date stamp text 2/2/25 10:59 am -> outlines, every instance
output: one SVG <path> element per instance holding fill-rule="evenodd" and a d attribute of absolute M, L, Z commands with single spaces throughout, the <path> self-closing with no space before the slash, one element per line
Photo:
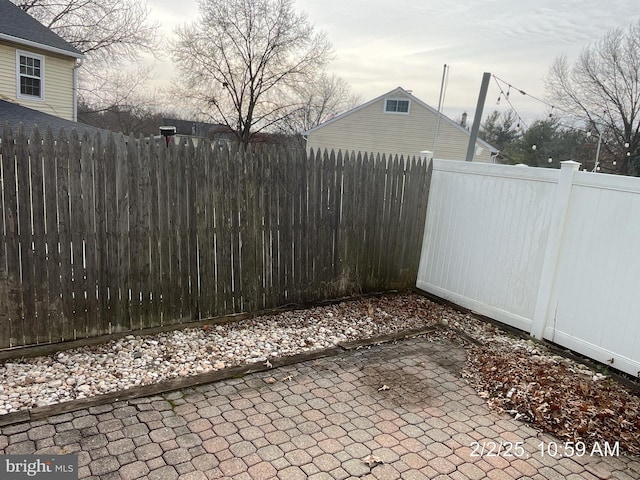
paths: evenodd
<path fill-rule="evenodd" d="M 498 456 L 506 458 L 513 457 L 526 459 L 534 456 L 558 458 L 569 457 L 598 456 L 619 456 L 619 443 L 597 442 L 590 445 L 580 441 L 574 442 L 539 442 L 535 451 L 533 452 L 526 450 L 524 442 L 490 441 L 473 441 L 470 446 L 471 450 L 470 457 L 481 457 Z"/>

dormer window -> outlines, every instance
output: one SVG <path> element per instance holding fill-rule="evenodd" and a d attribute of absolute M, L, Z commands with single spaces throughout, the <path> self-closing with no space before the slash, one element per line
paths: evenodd
<path fill-rule="evenodd" d="M 385 113 L 398 113 L 409 114 L 409 106 L 410 100 L 392 99 L 386 99 L 385 104 Z"/>
<path fill-rule="evenodd" d="M 34 54 L 18 51 L 16 56 L 17 64 L 17 80 L 18 98 L 33 99 L 41 100 L 43 97 L 43 77 L 44 57 Z"/>

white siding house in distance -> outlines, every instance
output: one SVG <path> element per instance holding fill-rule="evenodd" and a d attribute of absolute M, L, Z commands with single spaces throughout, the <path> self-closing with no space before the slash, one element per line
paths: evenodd
<path fill-rule="evenodd" d="M 438 112 L 403 88 L 399 87 L 340 115 L 304 133 L 307 139 L 307 150 L 337 150 L 390 155 L 419 156 L 422 151 L 431 151 L 434 158 L 453 160 L 465 160 L 471 132 L 442 114 L 438 123 Z M 477 140 L 473 162 L 491 162 L 498 150 L 481 140 Z M 437 126 L 438 132 L 434 143 L 434 133 Z"/>

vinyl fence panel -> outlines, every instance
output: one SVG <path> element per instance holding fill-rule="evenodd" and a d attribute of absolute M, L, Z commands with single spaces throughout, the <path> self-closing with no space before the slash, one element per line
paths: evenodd
<path fill-rule="evenodd" d="M 640 294 L 640 254 L 636 246 L 640 237 L 640 179 L 635 178 L 593 174 L 586 172 L 577 172 L 574 179 L 553 292 L 550 301 L 550 313 L 544 333 L 546 338 L 634 375 L 640 373 Z"/>
<path fill-rule="evenodd" d="M 564 161 L 561 171 L 557 170 L 434 160 L 417 287 L 468 308 L 569 348 L 634 375 L 640 371 L 640 298 L 637 294 L 640 284 L 640 251 L 635 247 L 640 235 L 640 179 L 576 171 L 579 164 Z"/>
<path fill-rule="evenodd" d="M 522 329 L 529 329 L 535 306 L 535 292 L 538 288 L 553 199 L 554 183 L 554 171 L 519 168 L 497 165 L 435 160 L 417 286 L 439 296 Z"/>

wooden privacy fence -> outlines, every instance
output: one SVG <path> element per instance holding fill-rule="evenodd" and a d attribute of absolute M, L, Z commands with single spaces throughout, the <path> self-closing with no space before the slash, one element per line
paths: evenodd
<path fill-rule="evenodd" d="M 208 142 L 166 147 L 163 141 L 114 135 L 79 138 L 75 131 L 68 136 L 34 128 L 28 139 L 20 126 L 16 133 L 6 124 L 0 146 L 2 183 L 0 255 L 0 349 L 65 341 L 167 325 L 173 325 L 240 312 L 257 311 L 285 304 L 334 298 L 354 293 L 412 287 L 416 280 L 428 192 L 427 165 L 419 160 L 387 159 L 349 154 L 314 154 L 273 147 L 254 149 L 215 148 Z"/>

